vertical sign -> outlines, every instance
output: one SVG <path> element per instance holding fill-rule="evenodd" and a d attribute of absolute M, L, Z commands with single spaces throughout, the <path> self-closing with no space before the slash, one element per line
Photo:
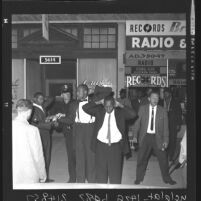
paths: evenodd
<path fill-rule="evenodd" d="M 194 0 L 191 1 L 191 6 L 190 21 L 190 29 L 191 41 L 190 56 L 190 62 L 191 76 L 190 78 L 193 82 L 195 79 L 195 9 Z"/>
<path fill-rule="evenodd" d="M 48 14 L 42 14 L 42 36 L 47 40 L 49 40 L 49 25 Z"/>
<path fill-rule="evenodd" d="M 194 0 L 192 0 L 191 7 L 191 18 L 190 16 L 191 21 L 190 19 L 191 29 L 190 28 L 191 31 L 191 35 L 195 35 L 195 11 Z"/>

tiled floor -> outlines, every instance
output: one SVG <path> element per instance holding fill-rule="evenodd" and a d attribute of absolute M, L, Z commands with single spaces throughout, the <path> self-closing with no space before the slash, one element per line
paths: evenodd
<path fill-rule="evenodd" d="M 65 183 L 68 179 L 68 174 L 67 157 L 65 144 L 64 137 L 62 134 L 56 134 L 58 135 L 53 135 L 52 153 L 52 157 L 50 169 L 50 177 L 55 180 L 55 183 Z M 181 171 L 177 170 L 172 174 L 172 178 L 177 182 L 177 184 L 173 186 L 167 185 L 169 184 L 164 184 L 162 180 L 158 162 L 156 158 L 155 157 L 151 157 L 148 166 L 144 181 L 143 182 L 140 186 L 143 188 L 143 187 L 148 186 L 163 187 L 168 188 L 181 188 L 182 184 Z M 135 178 L 136 164 L 136 158 L 137 154 L 138 153 L 134 152 L 132 157 L 128 160 L 125 159 L 124 164 L 123 171 L 122 184 L 125 184 L 134 186 L 133 182 L 134 182 Z"/>

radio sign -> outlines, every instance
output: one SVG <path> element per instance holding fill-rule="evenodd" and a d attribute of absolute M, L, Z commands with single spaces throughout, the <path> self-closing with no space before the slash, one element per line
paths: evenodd
<path fill-rule="evenodd" d="M 40 56 L 40 64 L 61 64 L 61 56 Z"/>
<path fill-rule="evenodd" d="M 185 37 L 179 36 L 170 37 L 168 36 L 157 37 L 147 36 L 129 36 L 127 37 L 126 38 L 126 48 L 127 50 L 138 49 L 153 49 L 151 50 L 158 49 L 171 49 L 175 50 L 184 49 L 186 48 L 186 41 Z"/>

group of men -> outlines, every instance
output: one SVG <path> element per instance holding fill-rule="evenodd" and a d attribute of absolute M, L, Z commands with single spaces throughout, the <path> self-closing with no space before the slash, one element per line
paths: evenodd
<path fill-rule="evenodd" d="M 120 100 L 116 101 L 110 88 L 97 87 L 97 93 L 89 97 L 87 85 L 82 84 L 77 87 L 77 98 L 73 101 L 71 91 L 67 85 L 64 85 L 61 93 L 62 101 L 54 105 L 47 116 L 46 110 L 54 101 L 52 100 L 48 103 L 44 104 L 44 97 L 42 93 L 36 93 L 34 96 L 34 102 L 33 104 L 28 100 L 23 99 L 19 100 L 16 106 L 18 114 L 13 123 L 13 151 L 14 155 L 13 170 L 14 181 L 19 182 L 22 177 L 28 177 L 32 174 L 33 179 L 28 182 L 49 182 L 53 181 L 49 177 L 49 169 L 51 157 L 51 131 L 55 129 L 63 132 L 65 136 L 68 160 L 69 180 L 66 182 L 73 183 L 104 183 L 119 184 L 121 183 L 123 164 L 123 156 L 129 152 L 129 143 L 126 132 L 126 120 L 136 119 L 133 129 L 133 133 L 134 141 L 139 143 L 139 149 L 137 163 L 135 184 L 139 184 L 143 181 L 149 158 L 153 150 L 158 159 L 161 171 L 163 182 L 173 185 L 177 183 L 171 179 L 168 170 L 168 159 L 166 150 L 171 149 L 168 145 L 171 142 L 169 129 L 171 132 L 168 121 L 169 112 L 176 110 L 170 104 L 170 102 L 164 102 L 166 108 L 159 105 L 159 95 L 157 91 L 151 91 L 147 97 L 147 103 L 139 107 L 139 111 L 133 109 L 125 104 Z M 34 168 L 30 166 L 31 171 L 23 172 L 23 176 L 21 174 L 24 163 L 30 163 L 29 158 L 33 158 L 32 164 L 34 164 Z M 18 138 L 22 132 L 25 136 L 23 142 Z M 20 162 L 16 159 L 19 155 L 23 156 Z M 28 139 L 31 135 L 32 139 Z M 24 142 L 24 146 L 20 145 Z M 32 173 L 34 169 L 36 173 Z"/>

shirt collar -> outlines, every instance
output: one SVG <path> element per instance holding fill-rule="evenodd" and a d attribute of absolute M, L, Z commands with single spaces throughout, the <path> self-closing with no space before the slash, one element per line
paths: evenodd
<path fill-rule="evenodd" d="M 33 103 L 33 105 L 39 108 L 43 111 L 44 111 L 41 105 L 39 105 L 35 103 Z"/>
<path fill-rule="evenodd" d="M 26 123 L 24 124 L 29 124 L 29 122 L 25 119 L 23 119 L 18 116 L 16 116 L 15 120 L 21 122 Z"/>
<path fill-rule="evenodd" d="M 156 106 L 151 106 L 153 105 L 149 104 L 149 107 L 152 108 L 156 109 L 157 108 L 157 104 Z"/>
<path fill-rule="evenodd" d="M 114 114 L 114 108 L 113 111 L 110 113 L 108 113 L 106 112 L 107 115 L 111 115 Z"/>

